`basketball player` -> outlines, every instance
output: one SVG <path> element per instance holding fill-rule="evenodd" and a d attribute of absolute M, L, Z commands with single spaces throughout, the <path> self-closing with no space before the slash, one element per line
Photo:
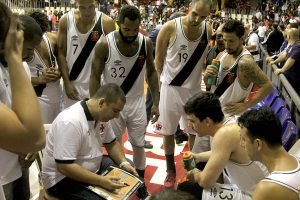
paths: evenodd
<path fill-rule="evenodd" d="M 64 83 L 64 94 L 63 103 L 65 108 L 68 107 L 78 101 L 89 97 L 89 81 L 91 69 L 91 57 L 94 46 L 103 33 L 105 35 L 116 29 L 115 28 L 114 21 L 109 17 L 103 13 L 95 11 L 96 4 L 96 0 L 77 0 L 78 9 L 74 11 L 71 11 L 62 17 L 59 23 L 58 40 L 58 60 Z"/>
<path fill-rule="evenodd" d="M 188 15 L 170 21 L 164 24 L 158 35 L 156 46 L 155 63 L 157 71 L 160 76 L 161 85 L 160 92 L 160 116 L 156 125 L 156 132 L 164 135 L 164 147 L 167 165 L 167 174 L 164 185 L 167 187 L 173 187 L 176 179 L 176 172 L 174 160 L 174 150 L 175 146 L 174 137 L 178 123 L 181 117 L 181 126 L 189 135 L 190 148 L 192 150 L 196 133 L 188 127 L 186 116 L 184 113 L 183 106 L 188 99 L 201 90 L 202 67 L 207 53 L 209 39 L 211 34 L 211 30 L 210 26 L 206 24 L 205 19 L 209 14 L 209 3 L 205 0 L 193 0 L 190 6 L 190 10 Z"/>

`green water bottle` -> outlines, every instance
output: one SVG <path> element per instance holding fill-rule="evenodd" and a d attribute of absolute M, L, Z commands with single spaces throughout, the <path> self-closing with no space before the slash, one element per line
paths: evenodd
<path fill-rule="evenodd" d="M 183 156 L 183 162 L 186 170 L 189 171 L 195 168 L 195 163 L 192 153 L 190 151 L 186 151 L 185 153 L 184 151 L 182 158 Z"/>
<path fill-rule="evenodd" d="M 216 85 L 217 80 L 217 76 L 209 76 L 207 81 L 208 85 Z M 220 62 L 220 60 L 219 60 L 215 58 L 216 59 L 213 59 L 211 64 L 218 70 L 219 70 Z"/>

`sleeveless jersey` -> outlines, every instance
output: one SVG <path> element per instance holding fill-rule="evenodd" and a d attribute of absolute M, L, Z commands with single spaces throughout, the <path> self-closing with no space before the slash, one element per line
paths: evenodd
<path fill-rule="evenodd" d="M 174 43 L 167 50 L 167 54 L 165 60 L 163 70 L 160 79 L 161 83 L 170 84 L 171 82 L 181 70 L 185 65 L 190 58 L 197 46 L 202 37 L 207 37 L 208 42 L 208 37 L 207 32 L 205 27 L 206 25 L 205 21 L 202 22 L 202 33 L 200 37 L 193 41 L 189 40 L 185 34 L 182 23 L 182 17 L 174 19 L 176 30 L 176 35 Z M 191 89 L 195 89 L 200 88 L 201 84 L 202 74 L 202 69 L 205 58 L 206 53 L 203 53 L 192 72 L 189 76 L 184 82 L 181 86 L 185 88 Z M 206 50 L 204 52 L 209 48 L 206 46 Z"/>
<path fill-rule="evenodd" d="M 239 164 L 229 160 L 226 165 L 225 168 L 231 183 L 236 185 L 244 192 L 249 195 L 252 195 L 255 189 L 255 185 L 269 174 L 265 166 L 261 163 L 256 161 L 252 161 L 246 164 Z"/>
<path fill-rule="evenodd" d="M 66 59 L 68 67 L 70 73 L 77 58 L 80 54 L 82 50 L 85 45 L 88 38 L 90 34 L 97 22 L 99 18 L 102 20 L 102 13 L 98 11 L 96 11 L 96 18 L 94 26 L 86 33 L 84 34 L 80 33 L 77 29 L 74 15 L 74 11 L 71 11 L 67 13 L 67 25 L 68 23 L 67 32 L 67 50 Z M 88 84 L 90 79 L 91 67 L 92 57 L 93 53 L 93 49 L 85 63 L 84 67 L 77 78 L 74 82 L 83 83 Z M 103 33 L 104 33 L 103 28 L 103 24 L 101 28 Z M 99 37 L 100 39 L 100 34 Z"/>
<path fill-rule="evenodd" d="M 268 176 L 264 179 L 261 181 L 266 181 L 278 184 L 291 190 L 297 193 L 299 193 L 300 181 L 300 159 L 299 157 L 295 157 L 298 163 L 298 165 L 296 169 L 289 171 L 275 171 L 273 172 Z"/>
<path fill-rule="evenodd" d="M 220 184 L 216 183 L 212 188 L 203 190 L 202 196 L 202 200 L 222 200 L 226 199 L 231 200 L 249 200 L 253 199 L 248 195 L 242 192 L 237 186 L 230 184 Z"/>
<path fill-rule="evenodd" d="M 60 85 L 60 81 L 58 80 L 55 82 L 51 82 L 46 84 L 46 86 L 43 91 L 42 95 L 38 98 L 46 102 L 52 103 L 56 103 L 61 101 L 62 90 Z M 43 60 L 43 59 L 37 50 L 34 50 L 34 52 L 33 59 L 28 62 L 27 62 L 30 68 L 31 76 L 34 77 L 38 77 L 44 71 L 48 68 Z M 44 34 L 42 38 L 45 43 L 48 50 L 49 58 L 51 58 L 50 48 L 51 50 L 52 48 L 50 42 L 46 34 Z M 58 69 L 58 65 L 55 57 L 55 66 L 50 66 L 56 68 L 54 69 Z"/>
<path fill-rule="evenodd" d="M 243 102 L 251 91 L 253 84 L 252 82 L 247 88 L 242 87 L 239 82 L 239 79 L 238 74 L 234 81 L 225 91 L 220 97 L 219 99 L 223 108 L 227 103 L 232 103 Z M 245 49 L 241 53 L 238 57 L 233 65 L 229 68 L 225 70 L 223 65 L 223 61 L 227 54 L 229 53 L 225 53 L 221 56 L 220 61 L 220 65 L 217 83 L 216 86 L 211 87 L 213 92 L 217 86 L 222 82 L 225 76 L 229 73 L 231 69 L 238 65 L 238 62 L 242 56 L 247 55 L 252 55 L 249 51 Z M 223 114 L 227 115 L 227 112 Z"/>
<path fill-rule="evenodd" d="M 250 163 L 246 164 L 239 164 L 229 160 L 226 165 L 225 168 L 226 172 L 224 173 L 227 174 L 230 180 L 230 183 L 233 184 L 237 185 L 240 190 L 244 193 L 251 196 L 253 194 L 255 187 L 255 185 L 265 177 L 268 175 L 268 171 L 266 167 L 261 163 L 260 162 L 252 161 Z M 237 122 L 238 116 L 231 116 L 233 117 L 228 117 L 223 124 L 226 125 L 232 124 Z"/>
<path fill-rule="evenodd" d="M 18 158 L 18 154 L 13 153 L 0 148 L 0 164 L 1 168 L 0 173 L 0 185 L 4 185 L 16 180 L 17 179 L 22 176 L 21 170 L 21 166 L 20 166 Z M 11 108 L 12 104 L 11 97 L 11 86 L 8 68 L 3 66 L 1 62 L 0 65 L 0 102 L 6 105 L 7 107 Z M 28 76 L 30 77 L 30 74 L 27 63 L 23 62 L 23 65 Z"/>
<path fill-rule="evenodd" d="M 103 84 L 112 83 L 118 84 L 117 85 L 121 86 L 123 82 L 129 73 L 137 59 L 141 50 L 141 48 L 144 36 L 139 33 L 137 39 L 139 42 L 139 48 L 135 55 L 131 57 L 124 56 L 119 50 L 116 43 L 115 35 L 115 31 L 108 34 L 107 37 L 109 48 L 109 55 L 107 60 L 105 64 L 105 68 L 103 71 L 101 79 Z M 133 85 L 129 91 L 126 95 L 126 97 L 139 96 L 144 94 L 144 85 L 145 69 L 146 61 L 142 70 Z M 145 45 L 145 49 L 147 49 L 146 47 Z"/>

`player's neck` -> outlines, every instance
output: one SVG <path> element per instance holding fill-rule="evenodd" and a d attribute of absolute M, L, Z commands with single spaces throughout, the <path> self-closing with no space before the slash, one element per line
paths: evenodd
<path fill-rule="evenodd" d="M 293 162 L 294 158 L 287 153 L 283 147 L 280 147 L 275 149 L 265 148 L 261 157 L 261 161 L 267 168 L 269 172 L 278 171 L 286 171 L 295 169 L 297 166 L 298 165 L 293 165 Z"/>

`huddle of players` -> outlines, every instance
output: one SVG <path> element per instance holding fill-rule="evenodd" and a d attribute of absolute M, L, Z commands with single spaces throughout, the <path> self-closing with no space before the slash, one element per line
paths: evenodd
<path fill-rule="evenodd" d="M 58 36 L 47 33 L 47 29 L 42 29 L 43 34 L 32 43 L 33 48 L 22 56 L 28 63 L 31 71 L 32 81 L 42 109 L 44 123 L 51 123 L 61 111 L 61 99 L 63 95 L 63 107 L 76 111 L 75 107 L 80 107 L 77 101 L 81 102 L 87 121 L 100 120 L 104 122 L 110 120 L 108 124 L 94 126 L 90 129 L 107 128 L 102 132 L 111 137 L 98 139 L 108 148 L 117 141 L 122 143 L 122 134 L 126 127 L 133 150 L 133 161 L 135 169 L 124 159 L 124 154 L 113 159 L 116 164 L 144 178 L 146 162 L 144 149 L 145 129 L 147 124 L 143 88 L 145 75 L 151 90 L 154 104 L 151 110 L 152 121 L 155 122 L 159 116 L 156 127 L 157 131 L 164 135 L 164 142 L 167 164 L 167 174 L 165 186 L 172 187 L 177 176 L 174 161 L 174 135 L 179 119 L 182 126 L 190 135 L 190 148 L 201 149 L 202 141 L 206 142 L 205 135 L 213 136 L 211 151 L 195 154 L 196 161 L 207 163 L 203 171 L 195 169 L 187 173 L 191 182 L 178 187 L 189 192 L 196 188 L 200 193 L 196 198 L 209 199 L 219 194 L 219 198 L 244 199 L 254 194 L 253 199 L 267 199 L 274 195 L 264 191 L 259 187 L 254 191 L 254 186 L 267 175 L 266 168 L 253 160 L 261 161 L 266 165 L 269 172 L 278 171 L 290 171 L 297 168 L 297 160 L 284 152 L 279 141 L 273 143 L 268 141 L 268 136 L 260 135 L 252 126 L 257 115 L 268 124 L 272 118 L 263 118 L 267 115 L 275 117 L 267 110 L 246 113 L 238 120 L 242 128 L 242 133 L 234 117 L 226 117 L 241 113 L 259 101 L 271 91 L 272 84 L 263 74 L 247 50 L 243 48 L 243 30 L 237 21 L 227 22 L 223 28 L 223 37 L 227 52 L 217 56 L 221 59 L 221 68 L 225 73 L 221 75 L 213 94 L 200 92 L 202 68 L 211 31 L 205 20 L 209 11 L 205 0 L 192 1 L 188 15 L 168 22 L 161 29 L 157 39 L 155 65 L 152 53 L 152 45 L 150 39 L 138 33 L 140 22 L 140 12 L 133 6 L 122 7 L 119 20 L 120 29 L 116 31 L 114 23 L 107 15 L 95 11 L 95 4 L 93 0 L 85 1 L 77 0 L 79 10 L 65 14 L 60 21 Z M 54 186 L 66 176 L 89 184 L 95 184 L 92 177 L 84 181 L 76 175 L 71 167 L 75 162 L 82 172 L 86 160 L 76 153 L 79 147 L 64 151 L 57 148 L 65 148 L 63 140 L 57 147 L 55 138 L 66 132 L 76 131 L 83 136 L 86 129 L 77 131 L 76 126 L 87 123 L 75 121 L 77 116 L 69 118 L 69 126 L 63 127 L 60 122 L 66 122 L 64 117 L 68 111 L 63 111 L 54 122 L 47 137 L 46 153 L 43 164 L 43 178 L 46 190 Z M 119 99 L 123 99 L 123 104 L 110 106 L 106 96 L 110 91 L 99 92 L 100 86 L 113 83 L 121 87 L 122 91 Z M 274 167 L 270 160 L 264 160 L 264 150 L 269 146 L 278 148 L 290 165 Z M 284 196 L 289 194 L 292 200 L 296 198 L 295 187 L 300 185 L 296 180 L 288 185 L 292 192 L 287 194 L 283 187 L 273 183 L 281 176 L 274 175 L 272 183 L 263 181 L 257 186 L 278 188 L 277 198 L 282 192 Z M 239 189 L 231 185 L 216 185 L 217 180 L 225 167 L 230 179 Z M 243 102 L 252 87 L 253 83 L 260 85 L 260 90 L 252 102 Z M 209 65 L 204 72 L 204 79 L 219 72 Z M 281 129 L 274 118 L 275 123 L 270 122 L 270 126 L 276 126 L 273 132 L 268 129 L 262 134 L 273 133 Z M 109 184 L 99 184 L 109 189 L 115 189 L 120 187 L 107 180 Z M 233 77 L 232 84 L 224 85 L 222 80 L 228 79 Z M 64 93 L 60 87 L 59 80 L 62 76 L 64 83 Z M 215 193 L 197 188 L 215 188 Z M 158 74 L 160 78 L 160 99 L 158 91 Z M 66 134 L 64 139 L 69 142 L 71 135 Z M 114 115 L 105 112 L 106 105 Z M 106 129 L 111 129 L 116 137 L 111 135 Z M 240 134 L 245 147 L 240 146 Z M 85 98 L 98 99 L 95 103 Z M 79 146 L 76 136 L 72 141 Z M 115 158 L 115 152 L 112 151 L 111 157 Z M 40 13 L 32 13 L 33 18 Z M 59 175 L 53 176 L 57 169 Z M 77 164 L 76 159 L 83 160 Z M 101 164 L 94 161 L 90 163 Z M 54 165 L 59 166 L 56 170 Z"/>

